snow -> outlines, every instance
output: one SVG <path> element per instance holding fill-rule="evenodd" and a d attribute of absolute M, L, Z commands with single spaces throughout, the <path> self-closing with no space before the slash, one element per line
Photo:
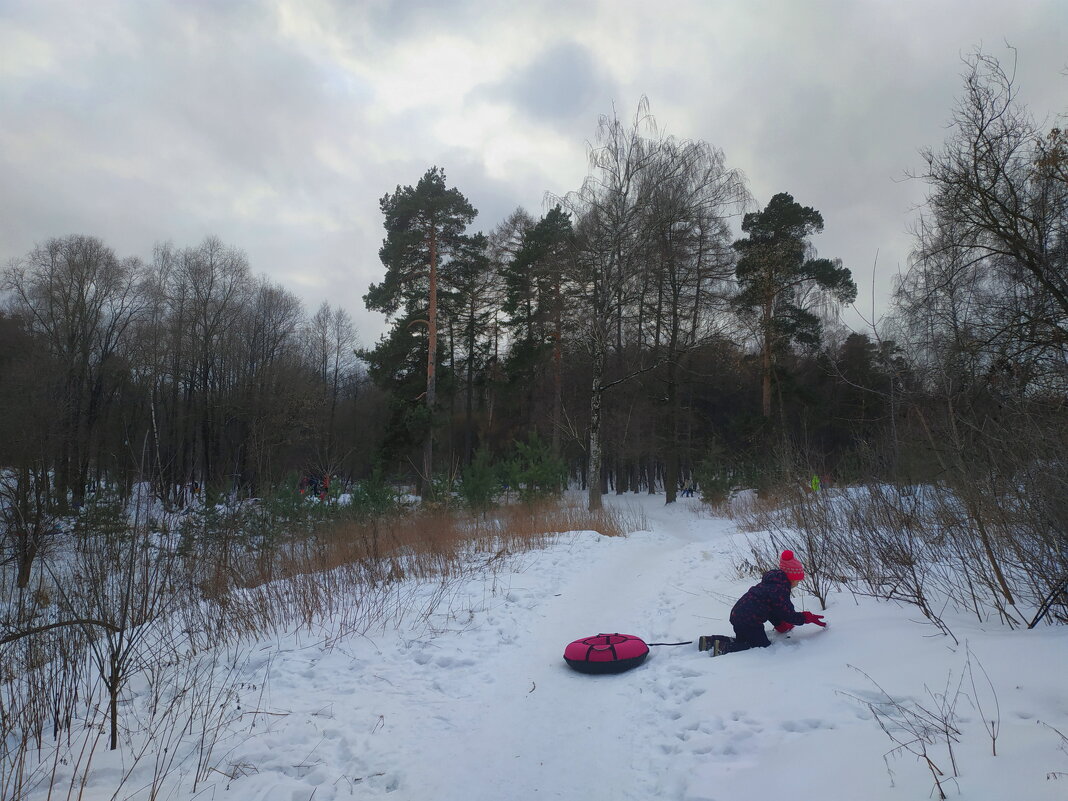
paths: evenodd
<path fill-rule="evenodd" d="M 937 799 L 927 765 L 908 752 L 884 757 L 894 746 L 863 701 L 886 701 L 879 687 L 903 704 L 956 703 L 955 779 L 945 743 L 929 745 L 928 755 L 943 770 L 946 795 L 971 801 L 1068 800 L 1068 753 L 1052 727 L 1068 735 L 1068 700 L 1064 679 L 1068 632 L 1063 626 L 1021 630 L 946 613 L 959 645 L 922 622 L 915 609 L 842 594 L 830 596 L 825 614 L 830 627 L 800 626 L 786 638 L 772 633 L 773 647 L 711 659 L 694 645 L 654 647 L 644 665 L 620 675 L 592 676 L 571 671 L 561 657 L 568 641 L 599 632 L 633 633 L 650 642 L 696 639 L 699 634 L 732 633 L 727 618 L 731 605 L 755 580 L 733 567 L 748 545 L 732 521 L 709 516 L 696 498 L 665 506 L 662 497 L 630 495 L 605 502 L 642 507 L 650 529 L 617 539 L 581 531 L 561 535 L 545 550 L 518 555 L 504 567 L 475 574 L 443 595 L 430 585 L 412 588 L 435 608 L 359 635 L 329 629 L 293 632 L 254 644 L 238 667 L 242 714 L 216 750 L 217 767 L 196 788 L 196 798 L 253 801 L 332 801 L 348 798 L 477 801 L 523 799 L 731 801 L 789 796 L 801 799 Z M 109 799 L 115 791 L 115 769 L 99 757 L 82 797 L 87 801 Z M 160 797 L 193 798 L 188 770 L 182 784 Z M 817 599 L 795 590 L 794 606 L 820 612 Z M 1000 725 L 994 756 L 984 717 Z M 131 779 L 121 798 L 143 785 Z"/>

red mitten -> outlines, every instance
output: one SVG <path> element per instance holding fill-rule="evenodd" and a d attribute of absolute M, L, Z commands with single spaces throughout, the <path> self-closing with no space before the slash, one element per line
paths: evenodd
<path fill-rule="evenodd" d="M 784 634 L 789 632 L 794 628 L 794 624 L 784 621 L 780 623 L 775 625 L 774 628 L 777 632 Z"/>
<path fill-rule="evenodd" d="M 827 624 L 823 622 L 823 615 L 818 615 L 806 610 L 803 614 L 806 623 L 812 623 L 825 628 Z"/>

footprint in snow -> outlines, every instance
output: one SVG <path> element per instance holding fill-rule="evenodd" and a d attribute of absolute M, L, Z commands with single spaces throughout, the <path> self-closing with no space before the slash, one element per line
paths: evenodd
<path fill-rule="evenodd" d="M 476 664 L 475 660 L 468 658 L 461 658 L 444 655 L 437 657 L 434 664 L 438 667 L 446 668 L 455 667 L 469 667 Z"/>
<path fill-rule="evenodd" d="M 700 721 L 698 725 L 698 730 L 706 734 L 712 734 L 722 732 L 727 728 L 721 717 L 716 717 L 706 720 Z"/>
<path fill-rule="evenodd" d="M 683 702 L 688 702 L 696 699 L 705 694 L 706 690 L 700 687 L 691 687 L 683 693 L 682 698 Z"/>
<path fill-rule="evenodd" d="M 829 723 L 816 719 L 805 719 L 797 721 L 786 721 L 781 724 L 784 731 L 796 733 L 803 733 L 821 729 L 835 729 L 834 723 Z"/>

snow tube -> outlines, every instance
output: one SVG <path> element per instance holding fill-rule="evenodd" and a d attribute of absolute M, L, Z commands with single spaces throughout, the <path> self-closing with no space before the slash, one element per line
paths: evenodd
<path fill-rule="evenodd" d="M 615 633 L 601 634 L 573 641 L 565 648 L 564 657 L 569 666 L 578 671 L 590 674 L 618 673 L 639 666 L 649 654 L 649 646 L 641 639 L 633 635 Z"/>

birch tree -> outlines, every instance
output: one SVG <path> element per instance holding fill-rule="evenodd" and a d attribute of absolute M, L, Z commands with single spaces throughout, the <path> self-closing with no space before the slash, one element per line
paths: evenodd
<path fill-rule="evenodd" d="M 675 502 L 680 475 L 681 405 L 679 386 L 683 359 L 692 348 L 713 341 L 718 333 L 715 316 L 726 317 L 728 288 L 734 264 L 728 219 L 741 211 L 748 197 L 742 174 L 727 167 L 723 153 L 702 141 L 676 141 L 669 138 L 661 145 L 649 217 L 652 239 L 649 286 L 641 314 L 642 340 L 662 364 L 655 393 L 666 412 L 661 422 L 666 503 Z"/>
<path fill-rule="evenodd" d="M 573 302 L 577 302 L 583 326 L 580 335 L 591 358 L 589 443 L 588 450 L 588 504 L 591 512 L 602 508 L 602 410 L 605 391 L 625 378 L 606 381 L 608 354 L 621 351 L 624 315 L 633 307 L 646 267 L 651 233 L 646 219 L 654 186 L 653 169 L 657 161 L 660 136 L 644 97 L 629 125 L 614 114 L 600 117 L 596 145 L 589 148 L 589 172 L 581 188 L 562 199 L 562 204 L 577 219 L 575 260 L 569 284 Z"/>

